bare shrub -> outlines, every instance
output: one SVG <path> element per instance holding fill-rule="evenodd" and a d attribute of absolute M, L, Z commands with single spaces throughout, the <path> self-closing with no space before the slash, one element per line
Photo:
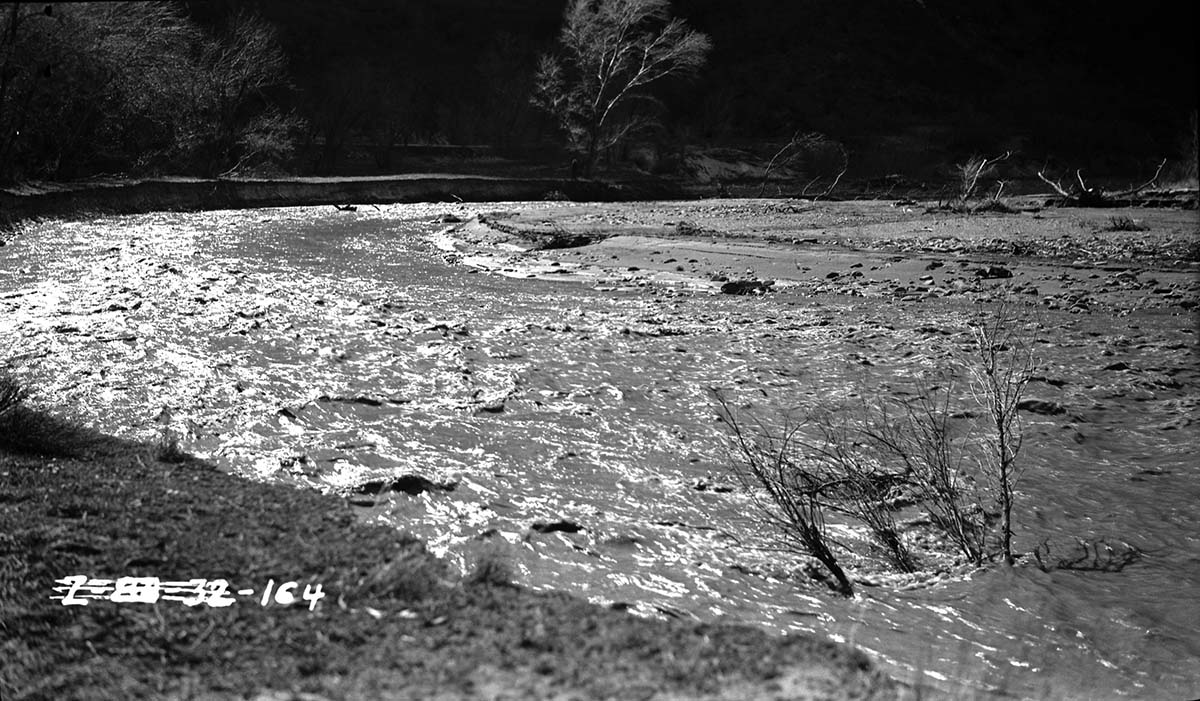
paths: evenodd
<path fill-rule="evenodd" d="M 477 552 L 474 558 L 470 570 L 464 580 L 467 584 L 486 585 L 504 587 L 512 586 L 515 578 L 513 568 L 506 556 L 498 550 L 489 548 Z"/>
<path fill-rule="evenodd" d="M 1019 406 L 1036 367 L 1024 322 L 1006 302 L 973 320 L 970 348 L 955 366 L 938 372 L 936 384 L 919 378 L 913 398 L 886 398 L 851 407 L 824 403 L 806 413 L 800 422 L 785 414 L 781 428 L 773 429 L 757 419 L 742 420 L 721 395 L 714 391 L 720 420 L 731 429 L 735 456 L 733 472 L 750 491 L 767 494 L 758 506 L 792 547 L 817 559 L 833 575 L 839 593 L 851 594 L 850 584 L 833 551 L 836 545 L 825 529 L 825 515 L 834 511 L 864 524 L 895 569 L 913 573 L 918 565 L 898 530 L 892 505 L 901 494 L 928 508 L 932 520 L 967 560 L 979 566 L 997 557 L 1012 565 L 1013 506 L 1023 466 L 1018 460 L 1023 442 Z M 954 421 L 973 418 L 978 421 L 959 428 Z M 859 397 L 880 396 L 859 386 Z M 974 404 L 976 411 L 963 411 L 966 403 Z M 955 382 L 955 374 L 967 377 L 965 382 Z"/>
<path fill-rule="evenodd" d="M 916 571 L 916 561 L 904 543 L 897 526 L 890 503 L 892 495 L 909 483 L 909 472 L 890 469 L 881 455 L 865 438 L 869 438 L 863 424 L 844 414 L 826 410 L 815 413 L 809 417 L 819 437 L 817 441 L 798 442 L 807 458 L 824 478 L 819 495 L 826 507 L 862 522 L 893 565 L 902 572 Z"/>
<path fill-rule="evenodd" d="M 1145 231 L 1146 227 L 1139 225 L 1132 217 L 1122 215 L 1109 217 L 1108 222 L 1108 226 L 1104 228 L 1106 231 L 1121 232 L 1134 232 Z"/>
<path fill-rule="evenodd" d="M 29 397 L 30 393 L 28 389 L 9 374 L 5 373 L 0 375 L 0 416 L 19 406 Z"/>
<path fill-rule="evenodd" d="M 996 164 L 1009 158 L 1011 153 L 1007 152 L 993 159 L 977 155 L 970 158 L 965 162 L 956 166 L 959 177 L 959 203 L 964 203 L 975 196 L 981 179 L 994 173 Z M 1001 184 L 993 200 L 997 200 L 1003 188 Z"/>
<path fill-rule="evenodd" d="M 844 596 L 851 596 L 854 588 L 831 548 L 832 543 L 826 529 L 822 491 L 828 488 L 825 477 L 806 467 L 799 452 L 799 424 L 787 419 L 779 430 L 774 430 L 751 418 L 752 425 L 745 423 L 719 393 L 714 392 L 719 419 L 731 429 L 736 457 L 733 471 L 745 488 L 754 493 L 761 489 L 767 496 L 767 502 L 756 502 L 764 516 L 781 532 L 785 546 L 814 557 L 835 580 L 834 589 Z"/>
<path fill-rule="evenodd" d="M 943 530 L 963 555 L 972 563 L 982 564 L 986 554 L 987 523 L 977 483 L 966 473 L 967 439 L 957 439 L 950 420 L 956 413 L 953 403 L 955 388 L 952 378 L 944 377 L 945 386 L 920 383 L 914 400 L 884 400 L 874 409 L 875 415 L 865 424 L 864 433 L 879 449 L 904 465 L 906 474 L 917 491 L 917 498 L 929 511 L 933 522 Z"/>
<path fill-rule="evenodd" d="M 983 433 L 980 468 L 997 497 L 1001 513 L 1001 554 L 1008 565 L 1013 564 L 1012 539 L 1012 513 L 1016 485 L 1024 468 L 1017 460 L 1023 444 L 1023 433 L 1018 409 L 1035 369 L 1032 346 L 1010 304 L 1001 301 L 992 312 L 977 319 L 973 327 L 974 347 L 965 362 L 974 396 L 984 409 L 987 428 Z"/>
<path fill-rule="evenodd" d="M 813 195 L 814 201 L 831 194 L 848 169 L 849 154 L 842 144 L 818 132 L 804 133 L 797 131 L 786 144 L 779 149 L 765 166 L 758 196 L 764 197 L 772 169 L 800 162 L 806 174 L 817 173 L 801 191 L 800 196 L 807 197 L 810 189 L 824 178 L 831 178 L 828 186 L 822 191 Z"/>
<path fill-rule="evenodd" d="M 571 149 L 583 154 L 585 175 L 593 175 L 601 151 L 621 143 L 627 136 L 654 123 L 653 109 L 659 104 L 647 90 L 648 86 L 670 76 L 694 76 L 704 64 L 712 43 L 706 35 L 689 29 L 683 20 L 670 17 L 670 3 L 666 0 L 570 0 L 559 39 L 559 52 L 541 57 L 535 79 L 534 104 L 554 117 L 567 135 Z"/>

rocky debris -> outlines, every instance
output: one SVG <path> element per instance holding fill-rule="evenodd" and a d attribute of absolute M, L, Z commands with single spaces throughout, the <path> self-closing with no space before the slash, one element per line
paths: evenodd
<path fill-rule="evenodd" d="M 687 221 L 680 221 L 674 224 L 676 233 L 681 236 L 688 237 L 713 236 L 719 233 L 714 230 L 703 227 Z"/>
<path fill-rule="evenodd" d="M 1030 378 L 1030 382 L 1041 382 L 1057 388 L 1061 388 L 1069 383 L 1065 380 L 1055 378 L 1051 378 L 1044 376 L 1035 376 Z"/>
<path fill-rule="evenodd" d="M 354 494 L 375 496 L 387 492 L 401 492 L 414 497 L 427 492 L 445 492 L 454 491 L 458 485 L 456 481 L 437 482 L 418 475 L 404 475 L 392 480 L 372 480 L 357 486 L 352 490 Z"/>
<path fill-rule="evenodd" d="M 1042 415 L 1060 415 L 1066 413 L 1066 409 L 1061 404 L 1051 401 L 1031 398 L 1023 400 L 1016 406 L 1020 410 Z"/>
<path fill-rule="evenodd" d="M 994 279 L 1009 278 L 1013 277 L 1013 272 L 1005 267 L 997 265 L 990 265 L 988 266 L 979 268 L 975 270 L 975 275 L 983 279 Z"/>
<path fill-rule="evenodd" d="M 734 491 L 735 488 L 731 485 L 713 482 L 712 480 L 704 478 L 695 479 L 691 484 L 691 489 L 698 491 L 710 491 L 716 493 L 728 493 Z"/>
<path fill-rule="evenodd" d="M 543 534 L 556 532 L 575 533 L 585 530 L 582 526 L 574 522 L 565 520 L 558 520 L 549 522 L 537 521 L 530 525 L 531 530 Z"/>
<path fill-rule="evenodd" d="M 342 396 L 338 396 L 320 395 L 316 401 L 323 403 L 343 403 L 358 404 L 371 407 L 379 407 L 385 404 L 393 404 L 397 405 L 410 403 L 412 399 L 397 397 L 391 397 L 385 398 L 369 395 L 359 395 L 350 397 Z"/>
<path fill-rule="evenodd" d="M 766 293 L 775 283 L 773 280 L 766 281 L 762 280 L 738 280 L 726 282 L 720 287 L 721 294 L 737 295 L 760 294 Z"/>

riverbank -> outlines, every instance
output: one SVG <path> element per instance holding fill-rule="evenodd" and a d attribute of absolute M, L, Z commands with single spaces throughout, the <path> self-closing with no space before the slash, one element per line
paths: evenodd
<path fill-rule="evenodd" d="M 397 698 L 406 699 L 894 699 L 901 691 L 856 650 L 802 636 L 776 637 L 752 628 L 646 620 L 559 594 L 539 594 L 508 584 L 507 563 L 482 544 L 472 572 L 461 580 L 413 539 L 390 527 L 357 522 L 345 500 L 305 490 L 238 479 L 178 452 L 68 431 L 20 408 L 4 417 L 0 463 L 0 595 L 5 613 L 0 635 L 0 694 L 6 699 L 98 699 L 123 698 L 300 700 Z M 121 603 L 95 598 L 75 607 L 50 597 L 70 595 L 62 580 L 76 575 L 97 578 L 227 579 L 233 604 Z M 13 453 L 10 440 L 16 431 L 42 435 L 22 446 L 58 454 L 41 456 Z M 279 588 L 295 580 L 297 601 L 286 606 L 265 587 Z"/>
<path fill-rule="evenodd" d="M 32 183 L 0 190 L 0 231 L 26 219 L 62 217 L 83 214 L 131 214 L 158 211 L 194 211 L 316 205 L 353 206 L 419 202 L 471 202 L 528 200 L 619 201 L 670 196 L 679 193 L 667 182 L 652 179 L 614 183 L 580 179 L 512 178 L 454 174 L 416 174 L 372 177 L 301 177 L 281 179 L 205 179 L 183 178 L 142 179 L 112 178 L 70 183 Z"/>

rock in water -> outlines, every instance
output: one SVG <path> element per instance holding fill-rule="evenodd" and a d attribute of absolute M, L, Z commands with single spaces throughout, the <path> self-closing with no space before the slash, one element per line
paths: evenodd
<path fill-rule="evenodd" d="M 453 491 L 458 485 L 454 482 L 438 483 L 418 475 L 404 475 L 390 482 L 383 480 L 374 480 L 361 484 L 353 490 L 355 494 L 366 495 L 377 495 L 385 491 L 402 492 L 414 497 L 425 492 L 440 491 Z"/>
<path fill-rule="evenodd" d="M 738 280 L 726 282 L 721 286 L 721 293 L 726 294 L 735 295 L 762 294 L 766 292 L 774 285 L 774 281 L 746 280 Z"/>
<path fill-rule="evenodd" d="M 570 521 L 561 520 L 552 522 L 536 522 L 531 525 L 531 529 L 539 533 L 550 533 L 555 532 L 576 533 L 584 529 L 583 527 L 576 523 Z"/>
<path fill-rule="evenodd" d="M 1026 399 L 1018 403 L 1017 409 L 1043 415 L 1058 415 L 1063 414 L 1067 411 L 1061 404 L 1051 401 L 1036 399 Z"/>
<path fill-rule="evenodd" d="M 988 279 L 1009 278 L 1013 277 L 1013 272 L 1005 267 L 996 265 L 992 265 L 984 268 L 977 268 L 974 275 L 983 279 Z"/>

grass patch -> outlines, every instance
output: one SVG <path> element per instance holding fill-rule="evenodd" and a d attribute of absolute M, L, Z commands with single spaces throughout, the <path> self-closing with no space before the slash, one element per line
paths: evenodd
<path fill-rule="evenodd" d="M 95 433 L 60 417 L 30 405 L 29 400 L 33 394 L 29 388 L 8 373 L 0 373 L 0 449 L 15 453 L 56 457 L 67 457 L 83 455 L 101 439 Z"/>
<path fill-rule="evenodd" d="M 1146 231 L 1147 228 L 1139 224 L 1132 218 L 1128 216 L 1121 215 L 1117 216 L 1112 216 L 1108 218 L 1108 224 L 1104 230 L 1115 232 L 1135 232 Z"/>
<path fill-rule="evenodd" d="M 465 579 L 466 583 L 474 585 L 485 585 L 505 587 L 513 586 L 515 575 L 512 565 L 506 555 L 494 547 L 487 547 L 476 552 L 469 570 Z"/>
<path fill-rule="evenodd" d="M 165 429 L 156 446 L 155 453 L 155 458 L 160 462 L 175 464 L 184 463 L 193 457 L 181 448 L 178 437 L 172 432 Z"/>

